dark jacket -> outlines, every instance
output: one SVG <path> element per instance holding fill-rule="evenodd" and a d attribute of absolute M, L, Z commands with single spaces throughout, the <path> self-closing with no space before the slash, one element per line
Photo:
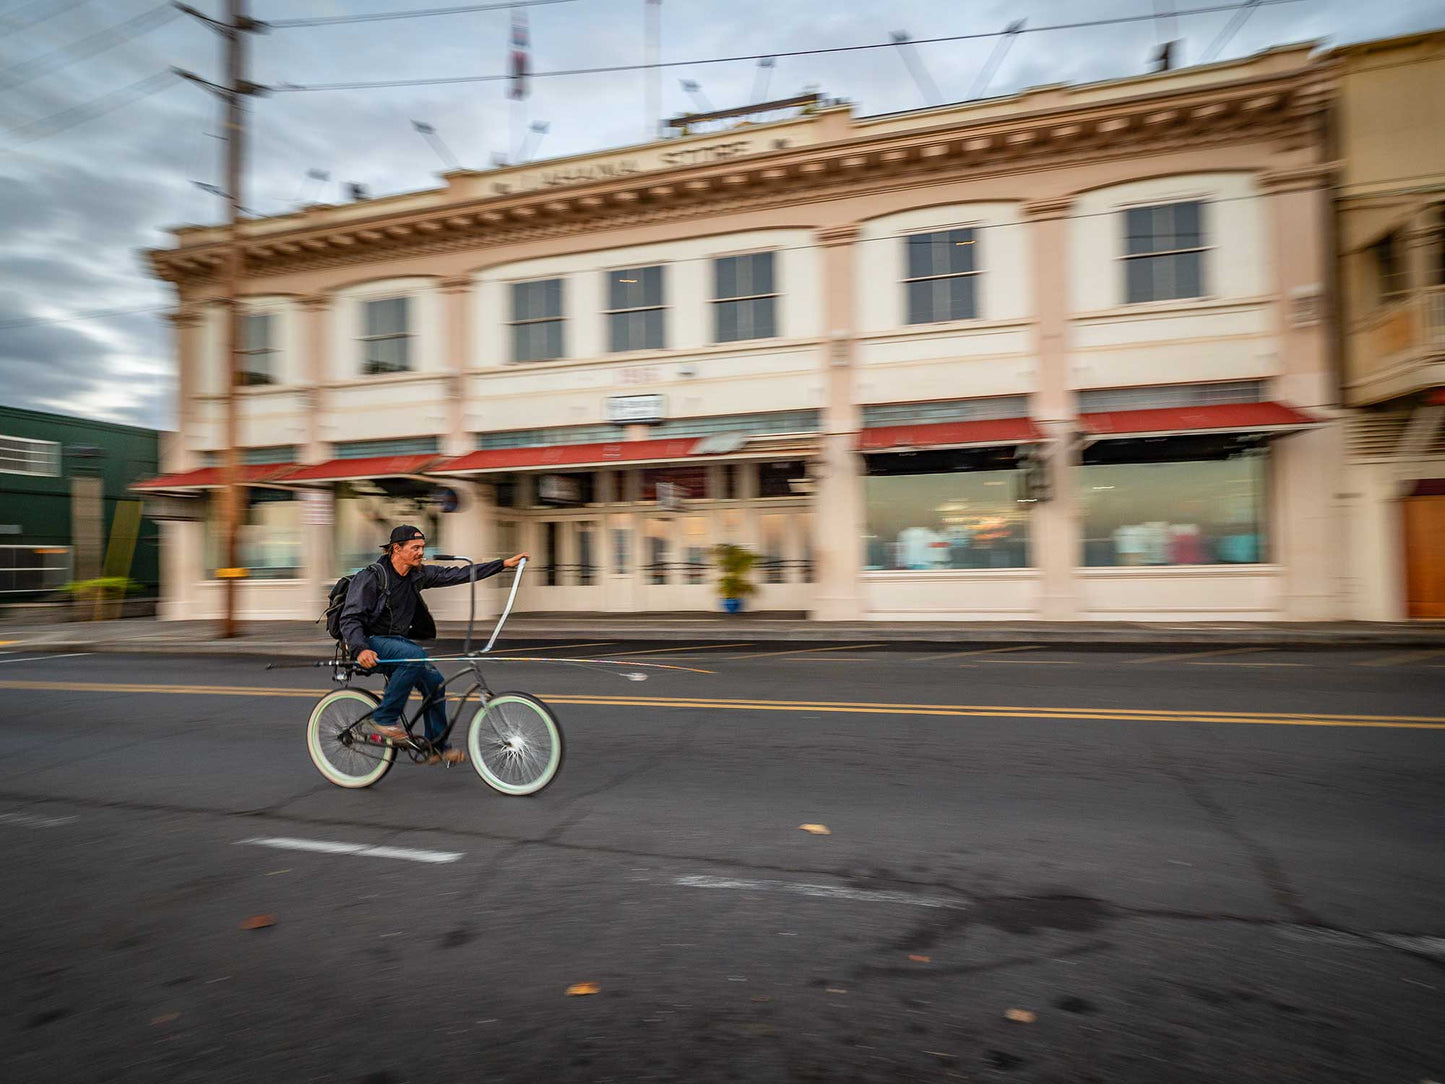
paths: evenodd
<path fill-rule="evenodd" d="M 355 655 L 367 649 L 367 638 L 374 635 L 399 636 L 417 640 L 429 640 L 436 636 L 435 622 L 419 593 L 424 589 L 452 586 L 469 582 L 468 568 L 422 564 L 405 576 L 399 576 L 388 558 L 384 558 L 353 575 L 338 626 L 346 643 Z M 473 565 L 476 580 L 486 579 L 503 571 L 504 561 L 498 560 Z"/>

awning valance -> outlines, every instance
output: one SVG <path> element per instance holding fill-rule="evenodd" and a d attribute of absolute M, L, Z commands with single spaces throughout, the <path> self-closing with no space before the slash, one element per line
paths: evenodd
<path fill-rule="evenodd" d="M 896 425 L 865 428 L 859 434 L 858 449 L 863 452 L 909 451 L 927 449 L 973 448 L 1042 442 L 1045 437 L 1031 419 L 1023 417 L 1014 418 Z"/>
<path fill-rule="evenodd" d="M 808 434 L 792 437 L 744 436 L 725 442 L 715 436 L 568 445 L 538 446 L 480 450 L 437 464 L 428 474 L 467 474 L 523 471 L 587 469 L 620 465 L 659 465 L 745 458 L 797 458 L 810 456 L 817 453 L 817 438 Z"/>
<path fill-rule="evenodd" d="M 224 467 L 205 467 L 144 480 L 131 484 L 132 490 L 161 492 L 194 489 L 209 489 L 223 487 L 226 483 Z M 247 464 L 240 467 L 240 482 L 250 485 L 274 481 L 297 468 L 294 463 L 278 464 Z"/>
<path fill-rule="evenodd" d="M 1096 439 L 1141 438 L 1159 436 L 1240 433 L 1287 433 L 1323 425 L 1325 420 L 1275 401 L 1168 408 L 1158 408 L 1082 414 L 1079 419 L 1083 432 Z"/>
<path fill-rule="evenodd" d="M 335 459 L 319 464 L 295 468 L 280 480 L 286 482 L 364 480 L 415 475 L 423 472 L 430 465 L 441 461 L 441 457 L 429 453 L 419 454 Z"/>

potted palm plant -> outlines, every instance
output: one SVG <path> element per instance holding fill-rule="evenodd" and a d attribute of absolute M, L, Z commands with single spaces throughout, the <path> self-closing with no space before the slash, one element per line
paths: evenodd
<path fill-rule="evenodd" d="M 714 555 L 720 572 L 718 591 L 724 611 L 733 615 L 741 610 L 745 599 L 756 592 L 757 588 L 750 578 L 750 572 L 761 558 L 758 554 L 742 546 L 726 543 L 714 547 Z"/>

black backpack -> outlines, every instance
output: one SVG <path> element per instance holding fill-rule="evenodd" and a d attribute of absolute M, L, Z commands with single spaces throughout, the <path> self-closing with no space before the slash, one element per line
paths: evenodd
<path fill-rule="evenodd" d="M 381 581 L 383 603 L 389 610 L 389 579 L 384 562 L 378 561 L 355 573 L 340 577 L 328 592 L 327 606 L 322 616 L 328 633 L 339 644 L 345 646 L 340 626 L 340 621 L 350 587 L 354 577 L 368 570 L 378 570 Z M 414 640 L 433 640 L 437 634 L 434 620 L 424 601 L 418 596 L 412 627 L 408 632 Z"/>
<path fill-rule="evenodd" d="M 340 621 L 350 587 L 355 576 L 372 569 L 380 569 L 383 589 L 383 599 L 387 599 L 388 584 L 385 571 L 379 561 L 355 573 L 340 577 L 328 592 L 327 605 L 321 619 L 325 621 L 327 633 L 340 644 L 344 644 L 344 638 L 340 628 Z"/>

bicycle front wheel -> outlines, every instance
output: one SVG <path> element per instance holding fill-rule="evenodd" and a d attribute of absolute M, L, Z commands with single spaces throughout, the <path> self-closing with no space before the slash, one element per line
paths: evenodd
<path fill-rule="evenodd" d="M 355 789 L 367 787 L 379 781 L 390 769 L 395 759 L 395 746 L 368 742 L 368 725 L 354 726 L 357 722 L 375 709 L 380 699 L 366 690 L 346 688 L 336 690 L 322 697 L 312 711 L 307 728 L 307 747 L 314 765 L 327 780 L 340 787 Z"/>
<path fill-rule="evenodd" d="M 526 693 L 511 692 L 494 695 L 473 717 L 468 732 L 468 757 L 478 773 L 487 784 L 503 794 L 518 796 L 534 794 L 548 785 L 557 774 L 563 758 L 563 735 L 555 717 L 541 700 Z"/>

